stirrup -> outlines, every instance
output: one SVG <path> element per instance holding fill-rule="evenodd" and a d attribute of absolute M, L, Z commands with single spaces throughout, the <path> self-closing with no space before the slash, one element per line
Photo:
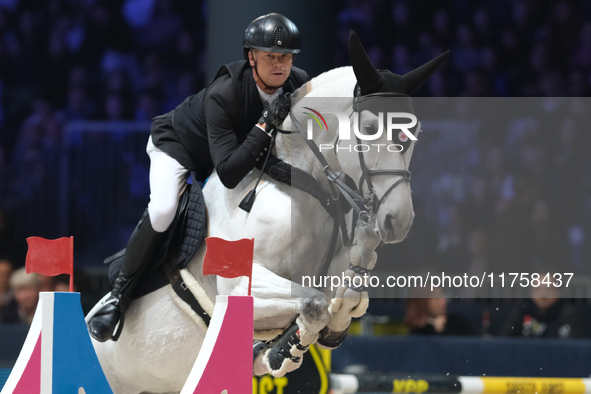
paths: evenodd
<path fill-rule="evenodd" d="M 122 332 L 124 324 L 125 316 L 125 311 L 121 310 L 120 314 L 121 312 L 120 318 L 114 330 L 111 338 L 113 341 L 117 341 Z"/>
<path fill-rule="evenodd" d="M 90 318 L 88 323 L 89 329 L 89 334 L 96 340 L 100 342 L 105 342 L 110 339 L 116 341 L 121 334 L 123 327 L 126 308 L 122 303 L 122 300 L 114 297 L 107 300 L 95 314 Z M 100 319 L 107 315 L 112 315 L 118 313 L 119 317 L 112 328 L 108 325 L 101 323 L 104 327 L 111 330 L 110 337 L 97 337 L 90 328 L 94 319 Z"/>

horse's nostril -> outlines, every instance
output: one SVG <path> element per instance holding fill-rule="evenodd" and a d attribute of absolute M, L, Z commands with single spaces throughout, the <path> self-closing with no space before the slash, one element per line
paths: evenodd
<path fill-rule="evenodd" d="M 388 234 L 392 234 L 394 231 L 394 218 L 391 214 L 387 214 L 384 219 L 384 228 Z"/>

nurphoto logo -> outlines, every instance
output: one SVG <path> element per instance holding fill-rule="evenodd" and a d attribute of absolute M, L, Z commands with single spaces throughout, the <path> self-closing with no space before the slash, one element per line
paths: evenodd
<path fill-rule="evenodd" d="M 379 112 L 377 116 L 377 130 L 372 133 L 364 133 L 360 132 L 359 121 L 359 113 L 355 111 L 352 114 L 352 128 L 349 116 L 343 111 L 331 109 L 324 112 L 332 114 L 338 119 L 338 140 L 342 144 L 319 144 L 320 151 L 336 149 L 337 151 L 344 150 L 359 152 L 367 152 L 373 149 L 382 150 L 386 150 L 394 153 L 403 151 L 405 146 L 402 144 L 410 141 L 417 141 L 417 137 L 412 133 L 411 129 L 417 125 L 418 121 L 414 114 L 405 112 Z M 312 141 L 313 137 L 314 122 L 318 125 L 321 131 L 328 130 L 328 125 L 326 119 L 320 112 L 309 107 L 304 107 L 308 112 L 303 112 L 310 117 L 307 122 L 307 138 Z M 386 138 L 390 143 L 366 143 L 369 141 L 376 141 L 383 137 L 385 130 Z M 353 137 L 359 143 L 352 145 L 343 145 L 341 141 L 350 141 Z M 352 136 L 351 129 L 354 131 Z"/>

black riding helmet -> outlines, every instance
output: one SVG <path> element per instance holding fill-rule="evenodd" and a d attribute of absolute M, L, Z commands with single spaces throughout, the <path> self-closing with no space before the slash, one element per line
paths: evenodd
<path fill-rule="evenodd" d="M 248 61 L 248 53 L 251 48 L 263 50 L 268 52 L 285 53 L 293 53 L 295 58 L 296 54 L 300 52 L 301 38 L 298 28 L 293 22 L 281 14 L 275 13 L 271 13 L 259 17 L 251 22 L 245 31 L 243 43 L 244 53 L 244 58 Z"/>

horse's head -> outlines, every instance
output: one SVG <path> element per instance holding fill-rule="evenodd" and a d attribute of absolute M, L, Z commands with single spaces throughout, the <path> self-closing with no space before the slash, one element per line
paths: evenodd
<path fill-rule="evenodd" d="M 369 58 L 356 34 L 351 32 L 349 49 L 351 62 L 357 81 L 355 92 L 352 121 L 355 138 L 348 141 L 340 140 L 337 152 L 339 163 L 344 171 L 356 180 L 359 188 L 366 198 L 366 202 L 375 226 L 375 230 L 382 242 L 393 243 L 402 241 L 411 227 L 414 216 L 410 185 L 410 173 L 408 169 L 416 139 L 420 130 L 420 125 L 415 117 L 410 97 L 437 69 L 448 56 L 447 52 L 402 76 L 386 70 L 377 70 Z"/>

